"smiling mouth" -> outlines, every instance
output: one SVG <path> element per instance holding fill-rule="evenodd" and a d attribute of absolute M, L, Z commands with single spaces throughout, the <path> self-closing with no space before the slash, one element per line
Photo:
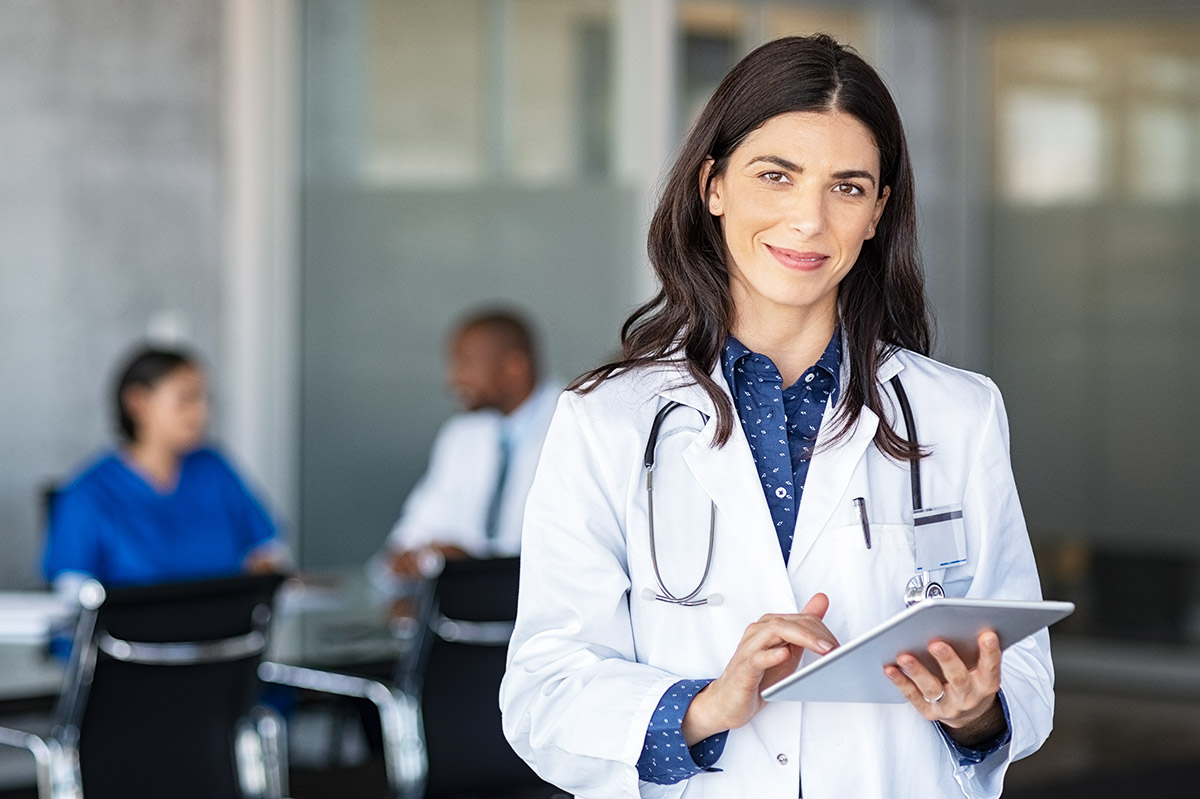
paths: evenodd
<path fill-rule="evenodd" d="M 823 266 L 829 259 L 828 255 L 816 252 L 803 252 L 782 248 L 777 248 L 770 245 L 765 245 L 778 262 L 790 269 L 804 271 L 813 271 Z"/>

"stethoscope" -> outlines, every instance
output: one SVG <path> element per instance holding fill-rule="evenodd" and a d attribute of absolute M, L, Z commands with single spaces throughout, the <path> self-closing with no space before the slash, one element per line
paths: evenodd
<path fill-rule="evenodd" d="M 643 590 L 642 597 L 687 607 L 722 604 L 723 599 L 720 594 L 700 595 L 710 573 L 714 554 L 716 505 L 710 500 L 708 541 L 706 559 L 703 574 L 693 589 L 684 595 L 675 595 L 666 586 L 658 563 L 655 535 L 655 522 L 653 499 L 653 475 L 656 463 L 656 452 L 660 437 L 660 431 L 667 417 L 678 408 L 687 406 L 671 400 L 656 413 L 648 437 L 643 463 L 646 475 L 646 487 L 650 556 L 659 592 L 647 588 Z M 908 581 L 903 598 L 907 607 L 926 599 L 939 598 L 945 595 L 941 585 L 932 579 L 928 571 L 921 571 Z M 894 376 L 890 381 L 896 394 L 905 426 L 906 439 L 914 448 L 917 444 L 915 423 L 910 404 L 899 376 Z M 910 480 L 912 503 L 914 514 L 923 508 L 919 459 L 910 463 Z M 682 432 L 685 428 L 678 428 L 670 433 Z M 709 418 L 701 413 L 706 424 Z"/>
<path fill-rule="evenodd" d="M 905 606 L 909 607 L 926 599 L 942 598 L 946 595 L 941 585 L 933 579 L 928 571 L 923 570 L 911 577 L 906 586 L 904 596 Z M 890 380 L 899 403 L 906 430 L 906 440 L 915 449 L 917 445 L 915 422 L 908 398 L 898 375 Z M 910 480 L 912 507 L 915 517 L 924 507 L 923 503 L 920 474 L 920 459 L 910 460 Z"/>
<path fill-rule="evenodd" d="M 686 406 L 676 401 L 670 401 L 656 413 L 649 433 L 644 458 L 646 482 L 649 544 L 653 569 L 659 589 L 658 594 L 649 588 L 644 589 L 642 598 L 659 600 L 671 604 L 692 607 L 708 604 L 720 605 L 723 599 L 718 593 L 703 597 L 699 596 L 710 572 L 714 553 L 716 505 L 710 499 L 709 529 L 706 559 L 703 574 L 693 590 L 682 596 L 676 596 L 666 587 L 658 564 L 656 547 L 653 496 L 653 480 L 660 430 L 668 415 L 675 409 Z M 709 417 L 698 411 L 706 424 Z M 679 428 L 671 433 L 681 432 L 686 428 Z"/>

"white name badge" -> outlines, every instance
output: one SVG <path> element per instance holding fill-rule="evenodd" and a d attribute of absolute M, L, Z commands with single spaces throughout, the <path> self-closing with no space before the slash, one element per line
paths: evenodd
<path fill-rule="evenodd" d="M 952 505 L 936 508 L 923 509 L 914 512 L 915 553 L 917 571 L 934 571 L 964 564 L 967 560 L 962 505 Z"/>

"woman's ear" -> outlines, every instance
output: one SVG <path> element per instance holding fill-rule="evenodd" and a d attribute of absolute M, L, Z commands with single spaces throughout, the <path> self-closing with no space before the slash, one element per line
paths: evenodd
<path fill-rule="evenodd" d="M 125 412 L 133 422 L 135 426 L 142 420 L 149 397 L 149 388 L 135 384 L 126 387 L 122 393 L 121 401 Z"/>
<path fill-rule="evenodd" d="M 716 161 L 711 157 L 707 157 L 701 167 L 699 175 L 699 187 L 701 199 L 710 213 L 715 216 L 720 216 L 723 212 L 723 206 L 720 196 L 719 188 L 712 185 L 714 181 L 713 170 Z"/>
<path fill-rule="evenodd" d="M 884 186 L 876 202 L 871 224 L 865 238 L 869 239 L 874 237 L 878 224 L 890 195 L 890 186 Z"/>

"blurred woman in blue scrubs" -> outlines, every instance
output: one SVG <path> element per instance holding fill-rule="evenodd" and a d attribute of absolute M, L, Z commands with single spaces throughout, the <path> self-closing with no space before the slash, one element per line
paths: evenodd
<path fill-rule="evenodd" d="M 183 352 L 146 348 L 134 354 L 121 372 L 114 396 L 120 444 L 85 466 L 53 499 L 43 566 L 46 578 L 62 591 L 71 592 L 86 578 L 95 578 L 109 587 L 207 578 L 280 568 L 286 560 L 272 519 L 221 454 L 206 443 L 209 405 L 204 371 L 194 357 Z"/>

